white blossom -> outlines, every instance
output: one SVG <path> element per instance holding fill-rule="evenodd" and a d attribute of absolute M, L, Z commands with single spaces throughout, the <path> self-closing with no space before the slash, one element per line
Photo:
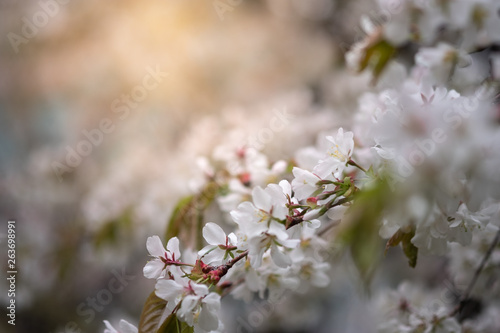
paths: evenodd
<path fill-rule="evenodd" d="M 153 279 L 163 277 L 165 273 L 165 269 L 171 269 L 172 265 L 176 265 L 181 256 L 179 248 L 179 241 L 177 237 L 173 237 L 168 241 L 166 250 L 163 245 L 159 236 L 155 235 L 155 236 L 148 237 L 146 245 L 150 255 L 154 258 L 146 264 L 143 270 L 144 276 L 147 278 Z"/>
<path fill-rule="evenodd" d="M 336 136 L 327 136 L 327 140 L 329 141 L 330 145 L 327 150 L 326 155 L 319 163 L 314 170 L 315 173 L 322 178 L 326 178 L 334 174 L 337 176 L 340 175 L 345 168 L 350 159 L 353 152 L 354 147 L 353 132 L 344 132 L 342 128 L 339 128 Z"/>

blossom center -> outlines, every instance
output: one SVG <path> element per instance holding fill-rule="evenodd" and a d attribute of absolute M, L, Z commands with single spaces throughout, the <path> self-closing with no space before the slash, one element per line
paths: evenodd
<path fill-rule="evenodd" d="M 343 162 L 348 160 L 347 156 L 340 151 L 339 145 L 335 144 L 337 145 L 331 147 L 331 153 L 330 151 L 329 155 Z"/>

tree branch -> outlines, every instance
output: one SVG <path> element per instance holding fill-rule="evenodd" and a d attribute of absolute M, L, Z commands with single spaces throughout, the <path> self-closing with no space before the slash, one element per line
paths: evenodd
<path fill-rule="evenodd" d="M 471 292 L 481 273 L 484 268 L 486 263 L 490 257 L 494 249 L 500 240 L 500 230 L 498 230 L 491 244 L 482 260 L 480 264 L 477 268 L 472 279 L 469 284 L 466 290 L 460 298 L 459 303 L 456 307 L 450 314 L 450 316 L 454 316 L 458 313 L 460 313 L 463 308 L 464 301 L 468 300 Z"/>

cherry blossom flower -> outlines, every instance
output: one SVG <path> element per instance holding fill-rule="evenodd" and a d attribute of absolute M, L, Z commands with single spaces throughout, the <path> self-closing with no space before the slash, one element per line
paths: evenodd
<path fill-rule="evenodd" d="M 240 227 L 241 231 L 248 235 L 258 234 L 265 231 L 273 224 L 285 219 L 288 212 L 286 205 L 287 201 L 287 197 L 283 192 L 283 188 L 276 184 L 270 184 L 264 189 L 258 186 L 253 189 L 252 194 L 252 198 L 253 202 L 244 202 L 240 204 L 236 210 L 231 211 L 231 215 L 234 221 Z"/>
<path fill-rule="evenodd" d="M 266 232 L 252 236 L 249 240 L 249 257 L 252 267 L 257 268 L 261 265 L 264 252 L 269 249 L 273 262 L 279 267 L 287 267 L 291 265 L 292 261 L 287 252 L 287 250 L 295 247 L 299 244 L 299 240 L 294 239 L 290 239 L 283 225 L 275 223 L 270 226 Z"/>
<path fill-rule="evenodd" d="M 209 332 L 215 330 L 219 327 L 218 313 L 220 309 L 220 296 L 216 293 L 210 292 L 207 286 L 202 284 L 198 284 L 186 278 L 178 278 L 174 279 L 161 279 L 156 282 L 156 295 L 161 298 L 167 301 L 167 306 L 171 311 L 175 310 L 179 319 L 185 322 L 190 326 L 194 326 L 196 332 Z"/>
<path fill-rule="evenodd" d="M 315 192 L 318 190 L 317 182 L 321 180 L 318 176 L 309 171 L 296 167 L 294 167 L 292 171 L 295 178 L 292 181 L 292 187 L 294 191 L 294 196 L 299 200 L 303 200 L 309 198 Z"/>
<path fill-rule="evenodd" d="M 319 177 L 324 178 L 330 177 L 333 173 L 337 176 L 340 175 L 345 168 L 350 159 L 353 152 L 354 147 L 353 132 L 344 132 L 342 128 L 339 128 L 336 136 L 327 136 L 327 140 L 329 141 L 330 145 L 327 152 L 326 157 L 319 161 L 319 164 L 315 167 L 314 171 Z"/>
<path fill-rule="evenodd" d="M 150 255 L 155 258 L 148 262 L 145 266 L 143 270 L 144 275 L 146 278 L 155 279 L 165 276 L 165 269 L 169 268 L 173 265 L 178 265 L 180 264 L 179 260 L 181 256 L 179 248 L 179 241 L 177 237 L 172 238 L 168 241 L 166 250 L 164 247 L 159 236 L 155 235 L 155 236 L 148 237 L 146 245 Z"/>
<path fill-rule="evenodd" d="M 235 234 L 231 232 L 227 237 L 221 226 L 211 222 L 206 224 L 203 230 L 203 236 L 209 245 L 208 245 L 198 252 L 198 255 L 203 259 L 204 263 L 209 264 L 215 263 L 220 264 L 224 261 L 230 258 L 235 258 L 233 253 L 237 248 L 237 238 Z"/>

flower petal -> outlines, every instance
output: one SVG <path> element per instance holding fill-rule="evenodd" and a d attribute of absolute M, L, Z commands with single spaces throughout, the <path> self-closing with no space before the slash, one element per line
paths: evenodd
<path fill-rule="evenodd" d="M 177 296 L 179 296 L 182 292 L 184 288 L 184 287 L 175 281 L 173 280 L 159 280 L 156 284 L 155 289 L 156 295 L 161 298 L 170 302 L 175 300 Z"/>
<path fill-rule="evenodd" d="M 170 239 L 167 244 L 167 251 L 173 256 L 175 256 L 175 259 L 178 260 L 181 256 L 181 254 L 179 248 L 179 239 L 176 237 L 174 237 Z"/>
<path fill-rule="evenodd" d="M 118 333 L 118 331 L 116 331 L 112 325 L 111 325 L 109 321 L 105 320 L 103 322 L 105 323 L 106 329 L 105 328 L 104 333 Z"/>
<path fill-rule="evenodd" d="M 266 211 L 264 212 L 268 212 L 271 210 L 272 204 L 270 195 L 263 190 L 260 186 L 257 186 L 253 189 L 252 194 L 253 202 L 257 208 Z"/>
<path fill-rule="evenodd" d="M 215 245 L 225 245 L 226 241 L 226 235 L 222 228 L 218 225 L 214 223 L 210 222 L 204 226 L 203 231 L 203 236 L 207 242 L 208 244 Z"/>
<path fill-rule="evenodd" d="M 164 265 L 159 259 L 155 259 L 148 262 L 147 263 L 143 269 L 143 273 L 146 278 L 153 279 L 160 277 L 161 273 L 163 269 Z"/>
<path fill-rule="evenodd" d="M 154 236 L 148 237 L 146 245 L 147 249 L 150 254 L 151 255 L 157 257 L 163 257 L 165 253 L 165 249 L 159 236 L 155 235 Z"/>
<path fill-rule="evenodd" d="M 119 324 L 120 325 L 121 333 L 138 333 L 138 328 L 137 328 L 133 325 L 122 319 Z"/>
<path fill-rule="evenodd" d="M 290 257 L 280 251 L 275 243 L 274 242 L 271 246 L 271 257 L 273 261 L 277 266 L 282 268 L 286 268 L 291 265 L 292 262 Z"/>
<path fill-rule="evenodd" d="M 211 308 L 207 305 L 203 304 L 198 318 L 198 325 L 203 329 L 209 332 L 217 329 L 219 325 L 219 319 L 218 321 L 217 311 L 211 311 Z"/>

